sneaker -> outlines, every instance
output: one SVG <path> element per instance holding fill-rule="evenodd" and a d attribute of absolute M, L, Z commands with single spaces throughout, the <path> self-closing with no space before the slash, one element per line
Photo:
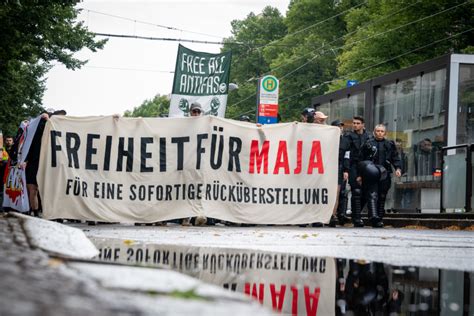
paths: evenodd
<path fill-rule="evenodd" d="M 192 226 L 191 223 L 191 218 L 185 218 L 183 219 L 182 220 L 181 225 L 184 226 Z"/>
<path fill-rule="evenodd" d="M 195 225 L 198 226 L 205 226 L 207 222 L 207 218 L 204 216 L 197 216 L 195 220 Z"/>

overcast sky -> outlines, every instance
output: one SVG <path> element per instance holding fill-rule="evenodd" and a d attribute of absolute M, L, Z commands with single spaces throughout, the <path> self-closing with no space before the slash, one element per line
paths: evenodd
<path fill-rule="evenodd" d="M 156 41 L 133 39 L 110 38 L 103 50 L 93 53 L 85 49 L 77 54 L 77 58 L 89 60 L 88 64 L 79 70 L 71 71 L 60 65 L 54 66 L 47 75 L 46 90 L 43 101 L 44 108 L 64 109 L 71 115 L 77 116 L 121 114 L 138 106 L 146 99 L 151 99 L 157 94 L 171 94 L 173 74 L 179 42 Z M 170 1 L 160 0 L 138 1 L 86 1 L 80 3 L 79 7 L 84 9 L 80 16 L 91 32 L 134 35 L 139 36 L 160 37 L 212 41 L 218 41 L 231 35 L 231 20 L 243 19 L 251 12 L 259 14 L 266 5 L 277 7 L 284 16 L 290 0 L 236 0 L 232 1 L 222 0 L 176 0 Z M 183 45 L 193 50 L 215 53 L 219 51 L 221 46 L 182 42 Z M 154 26 L 112 17 L 107 15 L 114 15 L 138 21 L 173 27 L 183 30 L 212 35 L 212 37 L 186 32 L 169 30 Z"/>

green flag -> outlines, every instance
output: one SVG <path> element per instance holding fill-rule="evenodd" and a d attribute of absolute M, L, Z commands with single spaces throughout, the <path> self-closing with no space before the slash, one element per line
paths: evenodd
<path fill-rule="evenodd" d="M 227 100 L 231 60 L 231 52 L 215 54 L 194 51 L 179 45 L 174 78 L 170 107 L 170 116 L 188 116 L 190 105 L 194 102 L 200 103 L 203 109 L 205 114 L 207 114 L 224 117 Z"/>

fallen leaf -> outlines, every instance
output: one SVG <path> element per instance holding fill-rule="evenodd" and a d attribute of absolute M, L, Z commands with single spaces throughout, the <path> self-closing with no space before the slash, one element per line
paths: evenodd
<path fill-rule="evenodd" d="M 134 241 L 132 240 L 127 240 L 129 239 L 125 240 L 124 239 L 123 243 L 128 246 L 130 246 L 134 244 Z"/>

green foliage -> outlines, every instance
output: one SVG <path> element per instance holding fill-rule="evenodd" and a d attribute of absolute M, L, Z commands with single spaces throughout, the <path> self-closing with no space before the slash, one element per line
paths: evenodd
<path fill-rule="evenodd" d="M 226 117 L 231 118 L 238 118 L 240 114 L 244 113 L 252 115 L 255 113 L 256 103 L 256 90 L 257 78 L 263 74 L 269 71 L 269 62 L 261 47 L 266 44 L 272 41 L 280 38 L 286 34 L 286 28 L 281 13 L 275 8 L 268 6 L 259 14 L 250 13 L 244 20 L 235 20 L 231 22 L 232 28 L 232 36 L 224 40 L 224 44 L 222 51 L 232 50 L 233 57 L 232 58 L 230 82 L 236 83 L 240 86 L 238 90 L 230 92 L 228 102 L 226 113 Z"/>
<path fill-rule="evenodd" d="M 474 27 L 474 22 L 472 18 L 474 11 L 474 1 L 454 0 L 414 1 L 404 0 L 395 1 L 389 0 L 370 0 L 367 5 L 348 14 L 345 18 L 349 31 L 356 31 L 353 35 L 346 38 L 345 45 L 338 58 L 338 67 L 339 75 L 345 76 L 349 79 L 366 80 L 384 74 L 452 52 L 459 52 L 474 41 L 474 36 L 472 31 L 444 40 L 445 38 L 470 29 Z"/>
<path fill-rule="evenodd" d="M 15 132 L 21 120 L 38 114 L 42 109 L 42 98 L 45 87 L 43 78 L 50 67 L 50 62 L 55 61 L 62 63 L 69 69 L 76 69 L 81 67 L 85 62 L 72 57 L 74 53 L 85 47 L 93 51 L 103 47 L 106 41 L 95 41 L 93 35 L 89 33 L 82 23 L 77 23 L 76 20 L 79 10 L 73 7 L 80 1 L 9 1 L 0 3 L 0 128 L 6 133 L 11 134 Z"/>
<path fill-rule="evenodd" d="M 347 9 L 358 4 L 363 1 L 342 1 L 338 2 L 330 0 L 296 0 L 291 2 L 285 21 L 289 33 L 281 42 L 286 48 L 268 46 L 266 52 L 278 50 L 277 57 L 271 61 L 271 67 L 275 76 L 280 79 L 280 111 L 283 121 L 298 120 L 302 109 L 311 105 L 311 97 L 325 93 L 328 89 L 327 82 L 335 78 L 337 64 L 336 60 L 337 52 L 336 48 L 343 43 L 342 37 L 346 32 L 346 27 L 343 17 Z"/>
<path fill-rule="evenodd" d="M 468 0 L 396 0 L 292 0 L 284 18 L 276 8 L 267 7 L 259 14 L 250 13 L 245 19 L 232 21 L 232 36 L 226 39 L 222 51 L 232 50 L 231 81 L 239 84 L 239 89 L 229 93 L 226 117 L 235 119 L 244 113 L 254 118 L 256 111 L 256 86 L 258 78 L 267 74 L 275 75 L 280 81 L 279 106 L 283 121 L 298 120 L 300 111 L 309 106 L 313 97 L 345 87 L 348 79 L 362 81 L 388 73 L 452 52 L 473 53 L 474 32 L 469 30 L 474 27 L 474 0 Z"/>
<path fill-rule="evenodd" d="M 157 117 L 167 115 L 169 111 L 170 101 L 167 96 L 163 96 L 157 95 L 151 100 L 145 100 L 140 106 L 136 107 L 131 111 L 126 111 L 124 114 L 125 117 Z"/>

